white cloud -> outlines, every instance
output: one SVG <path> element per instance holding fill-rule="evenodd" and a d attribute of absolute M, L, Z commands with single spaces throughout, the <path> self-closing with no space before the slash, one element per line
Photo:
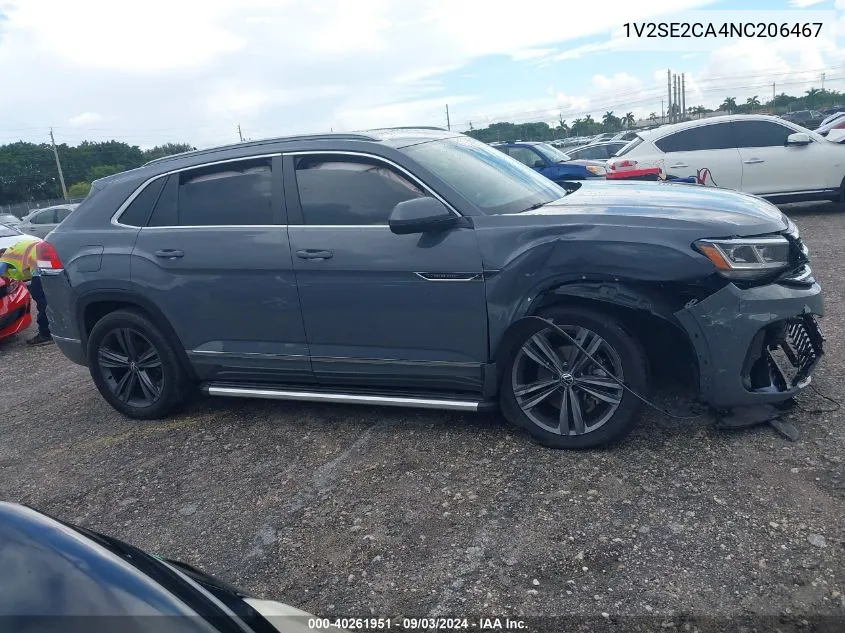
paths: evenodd
<path fill-rule="evenodd" d="M 805 8 L 819 4 L 825 1 L 823 0 L 790 0 L 790 5 L 799 8 Z"/>
<path fill-rule="evenodd" d="M 68 119 L 71 126 L 83 126 L 101 122 L 104 118 L 101 114 L 93 112 L 85 112 Z"/>

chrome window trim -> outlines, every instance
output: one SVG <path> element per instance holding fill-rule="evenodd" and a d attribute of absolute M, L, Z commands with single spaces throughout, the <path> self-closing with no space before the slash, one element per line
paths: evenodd
<path fill-rule="evenodd" d="M 337 151 L 327 150 L 304 150 L 300 151 L 294 151 L 282 152 L 282 156 L 323 155 L 336 155 L 357 156 L 372 159 L 383 163 L 396 170 L 431 196 L 438 200 L 458 218 L 463 218 L 462 214 L 441 196 L 432 188 L 412 173 L 392 160 L 371 153 L 360 151 L 341 150 Z M 380 227 L 389 228 L 388 225 L 330 225 L 336 228 L 339 226 L 347 226 L 359 228 L 364 227 Z M 297 226 L 331 226 L 329 225 L 304 225 L 294 225 Z"/>
<path fill-rule="evenodd" d="M 140 185 L 118 208 L 111 218 L 111 225 L 122 228 L 126 228 L 139 230 L 150 229 L 198 228 L 249 227 L 262 227 L 266 226 L 279 227 L 284 225 L 208 225 L 190 226 L 186 225 L 172 226 L 141 227 L 119 223 L 119 218 L 130 204 L 135 200 L 146 187 L 159 178 L 166 178 L 173 174 L 216 165 L 280 156 L 282 152 L 274 152 L 269 154 L 261 154 L 207 162 L 171 170 L 151 177 Z"/>

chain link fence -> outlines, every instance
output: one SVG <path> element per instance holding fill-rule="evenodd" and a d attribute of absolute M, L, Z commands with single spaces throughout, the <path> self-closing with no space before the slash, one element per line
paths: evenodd
<path fill-rule="evenodd" d="M 12 214 L 19 218 L 22 218 L 34 210 L 62 204 L 77 203 L 82 202 L 83 198 L 59 198 L 53 199 L 28 202 L 6 205 L 0 204 L 0 215 L 5 214 Z"/>

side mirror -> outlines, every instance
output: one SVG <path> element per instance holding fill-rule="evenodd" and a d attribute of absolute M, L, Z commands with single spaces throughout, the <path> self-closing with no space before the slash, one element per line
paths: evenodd
<path fill-rule="evenodd" d="M 536 159 L 533 164 L 533 168 L 537 169 L 544 168 L 545 164 L 543 160 L 539 159 Z"/>
<path fill-rule="evenodd" d="M 786 145 L 807 145 L 812 141 L 807 133 L 799 133 L 790 134 L 787 138 Z"/>
<path fill-rule="evenodd" d="M 396 205 L 390 215 L 388 221 L 389 226 L 392 232 L 398 235 L 444 231 L 458 224 L 459 217 L 452 212 L 440 201 L 432 197 L 422 197 L 401 202 Z"/>

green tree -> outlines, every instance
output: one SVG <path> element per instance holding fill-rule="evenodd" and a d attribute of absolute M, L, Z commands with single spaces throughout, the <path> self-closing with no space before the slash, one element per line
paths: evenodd
<path fill-rule="evenodd" d="M 127 170 L 123 165 L 96 165 L 88 170 L 87 175 L 87 180 L 91 182 Z"/>
<path fill-rule="evenodd" d="M 602 122 L 604 127 L 607 131 L 614 131 L 619 128 L 620 119 L 614 115 L 613 111 L 607 111 L 602 118 Z"/>
<path fill-rule="evenodd" d="M 805 92 L 806 97 L 806 101 L 809 108 L 812 108 L 816 106 L 816 101 L 819 95 L 823 94 L 819 89 L 811 88 Z"/>
<path fill-rule="evenodd" d="M 651 112 L 648 117 L 648 120 L 652 122 L 653 123 L 657 121 L 659 117 L 658 116 L 655 112 Z"/>
<path fill-rule="evenodd" d="M 629 128 L 633 127 L 636 123 L 636 120 L 632 112 L 627 112 L 625 116 L 623 117 L 622 121 L 625 126 Z"/>
<path fill-rule="evenodd" d="M 186 152 L 196 150 L 196 148 L 186 143 L 167 143 L 163 145 L 154 147 L 151 149 L 143 151 L 143 161 L 147 162 L 167 156 Z M 470 130 L 473 129 L 470 122 Z"/>
<path fill-rule="evenodd" d="M 71 198 L 83 198 L 87 196 L 90 191 L 91 187 L 91 183 L 89 182 L 82 181 L 72 184 L 68 189 L 68 196 Z"/>
<path fill-rule="evenodd" d="M 722 103 L 719 107 L 720 110 L 726 111 L 730 113 L 737 111 L 737 105 L 735 97 L 726 97 Z"/>

